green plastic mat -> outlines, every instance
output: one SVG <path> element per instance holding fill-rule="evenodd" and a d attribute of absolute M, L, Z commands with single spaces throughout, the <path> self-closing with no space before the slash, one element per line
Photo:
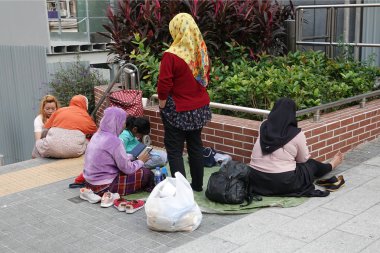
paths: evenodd
<path fill-rule="evenodd" d="M 268 207 L 292 207 L 297 206 L 307 201 L 309 199 L 305 197 L 263 197 L 261 201 L 253 201 L 249 206 L 240 207 L 240 205 L 222 204 L 211 201 L 205 196 L 205 191 L 210 175 L 214 172 L 218 171 L 221 167 L 213 167 L 209 168 L 205 167 L 203 192 L 194 192 L 194 198 L 199 206 L 203 213 L 230 214 L 236 214 L 253 213 L 261 208 Z M 127 200 L 138 199 L 144 199 L 148 198 L 149 194 L 148 192 L 140 192 L 126 196 Z M 189 166 L 187 161 L 187 157 L 184 158 L 187 177 L 189 181 L 191 181 L 190 177 Z"/>

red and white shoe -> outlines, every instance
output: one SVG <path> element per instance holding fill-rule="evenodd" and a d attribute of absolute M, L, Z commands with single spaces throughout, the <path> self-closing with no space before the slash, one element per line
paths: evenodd
<path fill-rule="evenodd" d="M 139 210 L 144 207 L 145 203 L 145 201 L 141 200 L 130 200 L 132 201 L 127 201 L 125 208 L 126 206 L 126 213 L 130 214 L 135 212 Z"/>
<path fill-rule="evenodd" d="M 123 198 L 118 198 L 120 199 L 115 199 L 113 204 L 115 205 L 113 206 L 119 210 L 117 211 L 124 212 L 126 211 L 126 205 L 128 202 L 127 200 Z"/>

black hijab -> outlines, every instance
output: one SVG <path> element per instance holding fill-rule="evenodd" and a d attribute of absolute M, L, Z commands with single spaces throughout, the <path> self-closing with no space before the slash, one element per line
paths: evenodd
<path fill-rule="evenodd" d="M 295 137 L 301 130 L 301 129 L 297 127 L 296 110 L 296 105 L 294 101 L 288 98 L 282 98 L 277 100 L 273 108 L 269 114 L 268 119 L 261 124 L 260 131 L 260 143 L 263 154 L 269 154 L 273 152 L 282 147 Z"/>

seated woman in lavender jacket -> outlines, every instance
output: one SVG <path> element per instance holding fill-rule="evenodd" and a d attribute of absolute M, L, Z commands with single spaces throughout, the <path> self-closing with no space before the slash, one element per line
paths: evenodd
<path fill-rule="evenodd" d="M 142 168 L 145 162 L 149 159 L 149 155 L 146 153 L 141 154 L 137 160 L 132 161 L 132 156 L 126 153 L 123 143 L 118 137 L 125 127 L 127 113 L 122 109 L 114 107 L 110 107 L 105 110 L 98 130 L 93 136 L 89 144 L 85 153 L 84 176 L 86 183 L 86 187 L 90 189 L 97 195 L 102 196 L 104 192 L 119 193 L 121 196 L 133 193 L 151 186 L 153 179 L 153 173 L 148 169 Z"/>

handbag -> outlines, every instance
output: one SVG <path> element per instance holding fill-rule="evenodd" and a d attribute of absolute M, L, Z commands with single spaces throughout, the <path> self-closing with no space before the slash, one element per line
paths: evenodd
<path fill-rule="evenodd" d="M 208 167 L 212 167 L 216 165 L 217 163 L 215 159 L 216 150 L 210 147 L 203 147 L 203 154 L 204 166 Z"/>
<path fill-rule="evenodd" d="M 113 106 L 121 108 L 128 113 L 128 115 L 139 117 L 137 116 L 143 116 L 142 92 L 141 90 L 118 90 L 120 91 L 115 91 L 111 93 L 108 97 L 110 102 L 110 105 Z"/>

